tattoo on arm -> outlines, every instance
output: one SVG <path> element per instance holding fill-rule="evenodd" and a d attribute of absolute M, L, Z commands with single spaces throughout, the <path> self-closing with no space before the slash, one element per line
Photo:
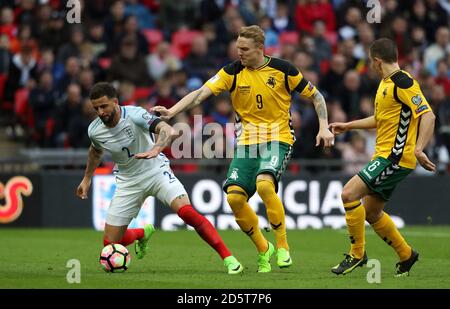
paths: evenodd
<path fill-rule="evenodd" d="M 101 159 L 102 153 L 102 151 L 100 150 L 95 149 L 94 147 L 90 146 L 88 154 L 88 157 L 87 164 L 85 172 L 85 176 L 92 177 L 93 174 L 95 169 L 99 164 Z"/>
<path fill-rule="evenodd" d="M 181 194 L 183 195 L 179 195 L 179 196 L 175 198 L 178 199 L 182 199 L 187 196 L 185 195 L 187 194 Z"/>
<path fill-rule="evenodd" d="M 155 146 L 166 147 L 170 144 L 171 140 L 171 136 L 168 131 L 172 128 L 171 127 L 167 125 L 164 125 L 158 133 L 158 138 L 155 144 Z"/>
<path fill-rule="evenodd" d="M 319 119 L 327 119 L 327 110 L 325 101 L 321 93 L 317 91 L 316 92 L 313 96 L 313 100 L 315 108 L 317 114 Z"/>

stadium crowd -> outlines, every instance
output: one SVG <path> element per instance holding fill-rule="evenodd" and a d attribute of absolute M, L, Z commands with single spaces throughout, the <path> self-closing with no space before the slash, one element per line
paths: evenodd
<path fill-rule="evenodd" d="M 89 146 L 87 127 L 96 115 L 88 100 L 89 90 L 96 81 L 110 81 L 119 89 L 121 105 L 139 105 L 147 109 L 155 105 L 170 107 L 190 91 L 198 88 L 223 66 L 237 58 L 235 42 L 239 29 L 244 25 L 259 24 L 266 32 L 266 54 L 289 60 L 324 94 L 328 106 L 330 123 L 362 118 L 373 114 L 373 102 L 379 79 L 370 67 L 367 52 L 374 38 L 388 37 L 396 41 L 399 49 L 399 64 L 417 80 L 437 117 L 434 141 L 427 151 L 433 160 L 448 164 L 450 145 L 450 6 L 449 1 L 427 0 L 404 1 L 381 0 L 381 22 L 369 23 L 366 18 L 370 10 L 363 1 L 327 0 L 159 0 L 82 0 L 81 23 L 70 24 L 66 19 L 69 9 L 64 0 L 1 0 L 0 5 L 0 115 L 12 139 L 24 136 L 27 146 L 85 148 Z M 362 163 L 345 165 L 346 173 L 355 173 L 368 161 L 373 150 L 375 132 L 356 132 L 339 137 L 335 148 L 326 150 L 314 146 L 318 124 L 313 105 L 294 94 L 291 111 L 296 137 L 293 158 L 357 160 Z M 173 122 L 189 123 L 193 131 L 192 138 L 200 134 L 204 125 L 213 122 L 224 125 L 234 121 L 228 95 L 220 95 L 178 117 Z M 233 143 L 233 130 L 225 130 L 228 143 Z"/>

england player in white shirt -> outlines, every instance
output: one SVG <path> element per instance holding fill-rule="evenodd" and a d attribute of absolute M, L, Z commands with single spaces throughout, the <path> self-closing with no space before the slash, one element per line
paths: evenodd
<path fill-rule="evenodd" d="M 116 190 L 107 214 L 104 235 L 104 245 L 111 243 L 119 243 L 125 246 L 135 243 L 137 257 L 142 258 L 146 253 L 148 246 L 148 242 L 155 229 L 151 224 L 146 224 L 144 228 L 128 229 L 129 224 L 137 215 L 145 199 L 149 196 L 154 196 L 167 205 L 187 224 L 193 227 L 196 231 L 222 258 L 229 274 L 237 274 L 243 271 L 243 267 L 230 252 L 212 224 L 192 207 L 188 196 L 184 187 L 170 169 L 170 161 L 161 153 L 164 148 L 169 146 L 176 133 L 174 129 L 159 118 L 140 107 L 128 106 L 119 106 L 118 96 L 114 87 L 108 83 L 101 82 L 94 85 L 90 94 L 90 100 L 99 117 L 89 125 L 88 134 L 92 142 L 89 150 L 87 164 L 84 177 L 77 189 L 77 196 L 83 199 L 87 198 L 88 193 L 94 171 L 99 164 L 104 150 L 109 152 L 117 166 L 116 179 Z M 153 134 L 158 134 L 157 141 L 153 142 Z"/>

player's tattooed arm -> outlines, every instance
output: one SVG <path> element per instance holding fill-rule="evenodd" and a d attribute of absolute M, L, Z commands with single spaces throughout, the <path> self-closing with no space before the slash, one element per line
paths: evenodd
<path fill-rule="evenodd" d="M 316 112 L 320 122 L 321 119 L 328 121 L 326 104 L 325 100 L 322 94 L 318 91 L 316 91 L 312 97 L 313 103 L 315 107 Z"/>
<path fill-rule="evenodd" d="M 89 149 L 88 156 L 88 158 L 85 173 L 85 178 L 90 178 L 92 177 L 95 170 L 97 168 L 101 161 L 101 159 L 103 152 L 101 149 L 97 149 L 95 148 L 91 145 Z"/>
<path fill-rule="evenodd" d="M 334 145 L 334 135 L 329 131 L 328 126 L 328 119 L 326 103 L 324 98 L 322 94 L 317 90 L 312 97 L 313 103 L 318 117 L 319 123 L 319 131 L 316 137 L 316 146 L 320 145 L 321 141 L 323 141 L 323 146 L 329 147 Z"/>
<path fill-rule="evenodd" d="M 155 128 L 155 133 L 157 134 L 157 138 L 156 142 L 153 147 L 153 148 L 146 152 L 139 153 L 134 156 L 137 159 L 150 159 L 155 157 L 161 153 L 166 147 L 170 145 L 173 139 L 177 134 L 177 133 L 171 126 L 164 122 L 159 122 Z"/>
<path fill-rule="evenodd" d="M 82 199 L 86 199 L 87 197 L 93 174 L 96 168 L 100 163 L 103 151 L 95 148 L 91 145 L 89 149 L 87 163 L 84 177 L 80 184 L 77 188 L 76 193 L 76 195 Z"/>

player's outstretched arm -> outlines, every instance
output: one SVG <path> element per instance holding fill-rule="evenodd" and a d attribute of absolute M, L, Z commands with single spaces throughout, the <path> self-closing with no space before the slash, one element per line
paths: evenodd
<path fill-rule="evenodd" d="M 431 111 L 425 113 L 420 116 L 420 123 L 418 131 L 418 135 L 415 148 L 414 153 L 420 165 L 424 168 L 429 171 L 436 171 L 436 166 L 427 156 L 423 151 L 426 146 L 429 142 L 433 135 L 435 123 L 435 114 Z"/>
<path fill-rule="evenodd" d="M 160 106 L 156 106 L 151 109 L 152 112 L 160 113 L 160 119 L 167 121 L 179 113 L 187 109 L 189 109 L 199 104 L 208 98 L 212 93 L 211 89 L 204 84 L 202 87 L 196 90 L 191 92 L 184 97 L 171 108 L 169 110 L 164 107 Z"/>
<path fill-rule="evenodd" d="M 325 147 L 330 147 L 334 145 L 334 135 L 329 131 L 328 126 L 328 122 L 327 109 L 326 105 L 325 100 L 322 94 L 317 90 L 312 96 L 313 103 L 319 120 L 319 131 L 316 137 L 316 146 L 319 146 L 322 140 Z"/>
<path fill-rule="evenodd" d="M 333 134 L 338 135 L 346 132 L 353 129 L 371 129 L 376 128 L 376 123 L 375 116 L 371 116 L 366 118 L 353 121 L 345 123 L 339 122 L 334 123 L 330 124 L 329 128 Z"/>
<path fill-rule="evenodd" d="M 88 195 L 89 188 L 91 184 L 91 180 L 94 172 L 96 168 L 99 164 L 102 156 L 102 150 L 96 149 L 91 145 L 89 149 L 87 163 L 84 176 L 80 184 L 77 188 L 76 195 L 82 199 L 86 199 Z"/>
<path fill-rule="evenodd" d="M 156 125 L 154 133 L 158 134 L 157 140 L 153 148 L 146 152 L 136 154 L 135 157 L 137 159 L 149 159 L 154 158 L 160 154 L 166 147 L 170 145 L 173 139 L 177 134 L 177 133 L 171 126 L 164 122 L 161 122 Z"/>

